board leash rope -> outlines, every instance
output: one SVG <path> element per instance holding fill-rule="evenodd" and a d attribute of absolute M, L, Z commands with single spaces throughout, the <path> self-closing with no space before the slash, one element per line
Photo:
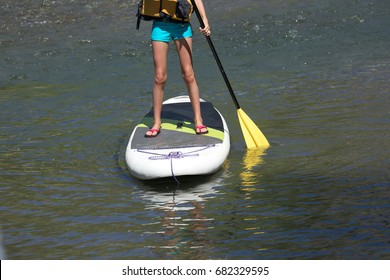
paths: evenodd
<path fill-rule="evenodd" d="M 200 149 L 199 149 L 185 153 L 179 152 L 177 151 L 171 152 L 168 154 L 163 154 L 151 152 L 150 150 L 146 150 L 140 149 L 137 150 L 138 152 L 153 155 L 148 159 L 153 160 L 170 160 L 171 170 L 171 174 L 175 181 L 180 185 L 180 183 L 175 174 L 174 175 L 173 159 L 180 159 L 186 157 L 194 157 L 199 156 L 198 152 L 203 151 L 210 148 L 215 146 L 215 144 L 211 145 L 205 146 Z"/>
<path fill-rule="evenodd" d="M 177 179 L 174 173 L 173 164 L 173 159 L 172 157 L 170 161 L 171 165 L 171 172 L 172 176 L 177 183 L 179 187 L 180 183 L 178 179 Z"/>

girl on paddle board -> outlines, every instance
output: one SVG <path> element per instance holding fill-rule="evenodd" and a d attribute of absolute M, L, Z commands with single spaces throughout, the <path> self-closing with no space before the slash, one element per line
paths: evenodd
<path fill-rule="evenodd" d="M 168 3 L 168 1 L 162 1 L 163 7 L 159 7 L 160 10 L 159 15 L 164 14 L 164 18 L 153 18 L 153 23 L 151 32 L 151 36 L 155 73 L 153 91 L 153 103 L 154 123 L 152 127 L 146 132 L 145 137 L 149 138 L 157 136 L 161 130 L 161 114 L 164 91 L 164 87 L 167 80 L 167 56 L 169 43 L 173 41 L 175 45 L 180 61 L 182 76 L 187 88 L 194 114 L 195 130 L 196 134 L 204 134 L 208 133 L 208 129 L 203 123 L 200 106 L 200 96 L 198 86 L 195 77 L 192 58 L 192 29 L 189 21 L 189 17 L 192 11 L 192 5 L 190 5 L 191 11 L 185 19 L 180 20 L 172 19 L 177 16 L 177 10 L 170 12 L 171 7 L 164 7 L 164 3 Z M 199 28 L 200 32 L 207 36 L 211 34 L 210 28 L 202 0 L 194 0 L 205 24 L 205 28 Z M 185 0 L 184 5 L 189 5 L 190 0 Z M 144 0 L 144 5 L 146 5 L 148 0 Z M 167 13 L 172 15 L 165 16 Z"/>

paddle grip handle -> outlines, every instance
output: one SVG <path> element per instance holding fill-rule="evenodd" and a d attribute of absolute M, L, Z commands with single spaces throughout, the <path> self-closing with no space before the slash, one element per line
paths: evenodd
<path fill-rule="evenodd" d="M 237 99 L 235 95 L 232 87 L 228 78 L 221 62 L 215 48 L 210 36 L 205 35 L 206 38 L 210 48 L 218 66 L 227 87 L 235 105 L 237 110 L 240 109 L 240 106 Z M 204 28 L 205 26 L 204 22 L 201 16 L 195 0 L 191 0 L 193 7 L 199 21 L 201 28 Z"/>

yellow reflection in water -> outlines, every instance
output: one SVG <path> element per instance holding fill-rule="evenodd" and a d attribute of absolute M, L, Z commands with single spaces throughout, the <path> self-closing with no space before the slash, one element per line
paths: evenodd
<path fill-rule="evenodd" d="M 254 172 L 253 168 L 263 163 L 263 159 L 262 157 L 265 153 L 266 148 L 258 148 L 254 149 L 248 149 L 245 154 L 243 160 L 243 170 L 240 174 L 240 177 L 242 181 L 242 186 L 246 187 L 242 190 L 248 191 L 252 191 L 254 190 L 253 186 L 255 186 L 257 182 L 256 181 L 257 176 L 258 178 L 258 174 Z"/>

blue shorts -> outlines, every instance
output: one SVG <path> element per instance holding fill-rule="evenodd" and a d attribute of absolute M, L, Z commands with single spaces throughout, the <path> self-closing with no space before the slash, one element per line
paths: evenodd
<path fill-rule="evenodd" d="M 151 40 L 154 41 L 160 41 L 169 43 L 172 40 L 178 40 L 184 38 L 192 37 L 192 31 L 191 26 L 189 22 L 183 23 L 185 24 L 179 23 L 166 22 L 158 21 L 153 21 L 152 29 L 151 34 Z"/>

